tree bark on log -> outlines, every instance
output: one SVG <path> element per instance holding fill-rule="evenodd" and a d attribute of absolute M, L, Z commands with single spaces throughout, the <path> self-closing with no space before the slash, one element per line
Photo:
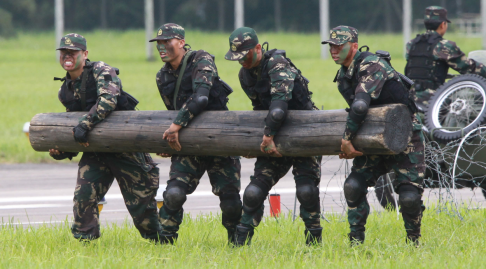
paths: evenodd
<path fill-rule="evenodd" d="M 166 141 L 162 139 L 162 135 L 176 117 L 178 111 L 115 111 L 102 122 L 94 127 L 88 136 L 89 147 L 84 148 L 73 140 L 72 129 L 85 112 L 51 113 L 37 114 L 31 121 L 29 138 L 32 146 L 36 151 L 46 151 L 56 149 L 66 152 L 135 152 L 166 153 L 190 155 L 233 156 L 266 156 L 259 150 L 263 135 L 264 121 L 268 111 L 205 111 L 198 116 L 186 127 L 179 132 L 179 139 L 183 149 L 179 152 L 171 149 Z M 282 127 L 274 139 L 280 153 L 285 156 L 302 156 L 335 155 L 340 153 L 341 138 L 343 134 L 348 113 L 344 110 L 329 110 L 327 111 L 290 111 Z M 368 155 L 374 154 L 386 155 L 395 154 L 405 150 L 412 133 L 411 114 L 406 106 L 395 104 L 371 108 L 353 143 L 356 149 Z"/>

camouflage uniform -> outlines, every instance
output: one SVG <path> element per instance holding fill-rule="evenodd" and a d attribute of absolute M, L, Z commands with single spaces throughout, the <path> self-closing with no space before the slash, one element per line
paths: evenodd
<path fill-rule="evenodd" d="M 301 202 L 300 215 L 304 222 L 307 229 L 319 231 L 319 241 L 321 232 L 320 219 L 319 186 L 321 173 L 321 156 L 314 157 L 258 157 L 255 165 L 254 174 L 251 178 L 251 182 L 245 191 L 242 220 L 240 224 L 252 231 L 254 227 L 258 226 L 262 218 L 264 210 L 263 202 L 269 191 L 292 167 L 298 193 L 302 187 L 310 186 L 315 193 L 309 201 L 303 201 L 298 194 L 298 197 Z M 316 109 L 311 100 L 311 93 L 307 88 L 308 81 L 302 76 L 300 72 L 286 56 L 284 51 L 272 50 L 266 52 L 262 48 L 262 58 L 258 66 L 249 69 L 241 68 L 239 74 L 240 83 L 243 89 L 252 102 L 253 110 L 270 110 L 268 118 L 272 112 L 271 106 L 276 102 L 284 102 L 288 104 L 288 109 L 309 110 Z M 245 57 L 258 43 L 258 38 L 254 30 L 250 28 L 244 27 L 235 30 L 230 37 L 230 49 L 224 58 L 228 60 L 237 61 Z M 250 185 L 256 185 L 262 192 L 261 202 L 258 206 L 250 208 L 247 203 Z M 279 128 L 274 126 L 270 126 L 266 120 L 265 135 L 270 136 L 276 135 Z"/>
<path fill-rule="evenodd" d="M 445 66 L 443 77 L 444 81 L 447 74 L 447 68 L 449 67 L 457 71 L 461 74 L 471 73 L 486 77 L 486 66 L 472 59 L 468 59 L 466 55 L 462 52 L 455 42 L 444 39 L 434 30 L 427 30 L 424 34 L 420 34 L 414 39 L 408 42 L 406 46 L 406 59 L 409 63 L 409 54 L 415 40 L 424 39 L 441 39 L 433 48 L 432 57 L 433 55 L 433 65 L 434 67 L 440 64 Z M 431 82 L 424 85 L 420 85 L 421 83 L 414 79 L 415 83 L 412 90 L 413 90 L 416 102 L 424 107 L 428 106 L 428 102 L 436 90 L 443 82 L 436 79 L 435 77 Z M 447 10 L 438 6 L 431 6 L 426 9 L 424 21 L 436 21 L 440 22 L 445 21 L 450 22 L 447 18 Z M 406 67 L 405 74 L 413 79 L 413 75 L 408 72 Z"/>
<path fill-rule="evenodd" d="M 367 155 L 355 157 L 353 161 L 352 172 L 365 180 L 366 184 L 361 185 L 362 199 L 348 209 L 348 220 L 350 224 L 351 236 L 359 232 L 364 234 L 366 221 L 369 214 L 370 208 L 366 198 L 367 187 L 375 185 L 377 179 L 392 170 L 396 173 L 395 190 L 399 194 L 399 188 L 405 185 L 410 185 L 416 187 L 420 195 L 423 193 L 422 183 L 425 170 L 424 155 L 424 138 L 421 132 L 421 126 L 414 115 L 413 118 L 413 133 L 406 150 L 396 155 Z M 362 52 L 357 51 L 352 61 L 348 67 L 342 65 L 335 78 L 338 89 L 353 110 L 353 100 L 359 96 L 368 96 L 371 105 L 386 104 L 387 100 L 380 100 L 384 91 L 393 91 L 392 84 L 405 90 L 397 73 L 385 60 L 373 54 L 368 53 L 361 56 Z M 331 30 L 330 40 L 322 42 L 335 45 L 341 45 L 347 42 L 358 43 L 358 33 L 356 29 L 346 26 L 339 26 Z M 422 213 L 424 209 L 422 201 L 420 210 L 412 214 L 402 211 L 408 237 L 413 240 L 419 238 Z M 361 126 L 362 121 L 356 121 L 350 112 L 347 118 L 346 127 L 342 138 L 349 141 L 353 139 Z M 405 104 L 409 100 L 404 100 Z"/>
<path fill-rule="evenodd" d="M 167 238 L 167 242 L 173 243 L 183 219 L 183 210 L 182 206 L 185 200 L 185 195 L 193 193 L 197 187 L 203 174 L 207 171 L 212 187 L 212 191 L 221 201 L 220 205 L 222 212 L 222 224 L 228 231 L 228 237 L 231 242 L 235 228 L 241 218 L 241 202 L 239 194 L 240 188 L 240 173 L 241 167 L 239 157 L 223 156 L 199 156 L 173 155 L 171 159 L 171 166 L 167 189 L 164 193 L 164 205 L 160 210 L 159 215 L 163 231 Z M 213 57 L 203 50 L 193 51 L 187 48 L 185 54 L 177 70 L 173 69 L 170 63 L 166 63 L 156 75 L 156 82 L 161 96 L 168 110 L 180 110 L 173 123 L 185 127 L 200 112 L 195 109 L 195 100 L 201 97 L 206 98 L 208 104 L 201 110 L 228 110 L 226 104 L 228 100 L 227 96 L 231 90 L 220 80 Z M 149 41 L 168 40 L 173 38 L 184 39 L 185 33 L 183 28 L 176 24 L 169 23 L 160 27 L 156 38 Z M 170 189 L 179 188 L 185 193 L 181 196 L 183 200 L 180 206 L 171 205 Z M 176 98 L 174 98 L 176 85 L 182 64 L 187 56 L 187 66 L 184 72 Z"/>
<path fill-rule="evenodd" d="M 113 182 L 115 177 L 118 182 L 126 205 L 136 227 L 139 231 L 143 238 L 158 240 L 158 235 L 161 230 L 161 226 L 158 218 L 155 197 L 159 184 L 159 171 L 153 162 L 149 154 L 139 153 L 99 153 L 85 152 L 80 160 L 77 181 L 74 196 L 74 222 L 72 226 L 72 233 L 76 239 L 95 239 L 100 237 L 100 228 L 98 202 L 103 198 Z M 117 100 L 120 95 L 121 87 L 121 82 L 113 68 L 102 62 L 95 62 L 92 69 L 87 69 L 83 72 L 91 71 L 89 81 L 93 80 L 93 83 L 87 82 L 87 105 L 85 111 L 89 112 L 78 121 L 90 130 L 97 124 L 105 119 L 117 106 Z M 68 72 L 59 92 L 59 99 L 66 107 L 66 111 L 80 111 L 80 90 L 82 82 L 82 75 L 73 81 Z M 59 49 L 86 50 L 86 40 L 79 34 L 70 34 L 63 37 Z M 95 100 L 89 100 L 90 93 L 95 95 Z"/>

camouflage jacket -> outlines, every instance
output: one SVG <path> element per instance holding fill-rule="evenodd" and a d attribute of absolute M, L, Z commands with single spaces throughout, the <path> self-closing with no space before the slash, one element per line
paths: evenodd
<path fill-rule="evenodd" d="M 185 70 L 192 69 L 192 88 L 194 92 L 198 89 L 201 88 L 211 89 L 215 80 L 218 76 L 217 68 L 211 55 L 207 51 L 199 50 L 193 52 L 188 61 L 186 68 Z M 168 110 L 176 110 L 176 106 L 173 102 L 174 92 L 166 93 L 165 90 L 168 85 L 173 90 L 175 86 L 182 64 L 189 50 L 187 50 L 177 70 L 174 70 L 170 64 L 166 63 L 158 72 L 156 76 L 156 83 L 164 103 Z M 181 90 L 178 91 L 177 102 L 182 100 L 183 104 L 177 106 L 178 109 L 180 106 L 179 113 L 172 123 L 186 127 L 190 121 L 196 116 L 188 110 L 187 105 L 188 100 L 190 99 L 189 96 L 184 96 L 185 93 Z"/>
<path fill-rule="evenodd" d="M 297 69 L 290 65 L 290 64 L 284 56 L 280 55 L 276 55 L 270 58 L 266 67 L 270 78 L 271 90 L 270 88 L 272 101 L 279 100 L 288 101 L 292 99 L 292 92 L 294 84 L 294 81 L 298 73 Z M 261 110 L 263 105 L 259 99 L 257 93 L 252 88 L 253 85 L 248 85 L 248 81 L 243 78 L 242 70 L 240 70 L 239 77 L 241 86 L 252 102 L 253 108 L 255 110 Z M 258 66 L 248 70 L 253 79 L 257 80 L 262 71 L 263 59 L 263 55 L 262 60 Z M 265 53 L 262 49 L 262 55 Z"/>
<path fill-rule="evenodd" d="M 92 71 L 93 76 L 96 82 L 97 94 L 98 98 L 95 105 L 89 110 L 88 114 L 84 115 L 79 121 L 79 123 L 83 124 L 90 130 L 97 124 L 106 118 L 111 111 L 115 110 L 117 103 L 117 98 L 120 94 L 121 85 L 121 81 L 117 75 L 114 68 L 100 61 L 101 62 L 92 62 L 93 66 Z M 80 94 L 82 79 L 82 75 L 72 81 L 68 72 L 63 85 L 67 86 L 74 94 L 74 99 L 80 99 Z M 69 113 L 69 108 L 65 110 Z"/>
<path fill-rule="evenodd" d="M 360 92 L 368 93 L 372 99 L 378 99 L 383 87 L 387 81 L 392 79 L 401 81 L 397 73 L 386 61 L 375 55 L 371 55 L 362 60 L 358 71 L 356 69 L 357 60 L 361 54 L 358 50 L 349 67 L 341 66 L 341 68 L 336 75 L 337 87 L 342 95 L 346 90 L 346 85 L 340 82 L 346 78 L 351 79 L 355 82 L 350 86 L 354 88 L 354 93 L 355 95 Z M 347 119 L 346 126 L 343 136 L 343 140 L 351 140 L 360 128 L 361 123 L 355 123 L 348 115 Z"/>
<path fill-rule="evenodd" d="M 455 42 L 444 39 L 442 39 L 436 46 L 433 51 L 433 56 L 436 61 L 442 61 L 446 62 L 448 66 L 452 68 L 462 74 L 471 73 L 480 75 L 486 78 L 486 68 L 484 65 L 466 57 L 466 56 L 460 49 Z M 406 60 L 408 60 L 408 54 L 410 50 L 411 46 L 411 41 L 409 41 L 406 46 Z M 427 30 L 426 34 L 438 34 L 433 30 Z"/>

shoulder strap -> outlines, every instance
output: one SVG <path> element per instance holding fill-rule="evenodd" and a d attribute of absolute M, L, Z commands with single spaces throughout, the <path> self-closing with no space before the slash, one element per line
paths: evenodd
<path fill-rule="evenodd" d="M 82 68 L 85 70 L 83 70 L 81 86 L 80 93 L 81 101 L 81 105 L 82 111 L 84 111 L 86 107 L 86 84 L 89 71 L 91 68 L 91 64 L 90 66 L 89 62 Z"/>
<path fill-rule="evenodd" d="M 177 111 L 177 106 L 176 102 L 182 78 L 187 65 L 188 60 L 191 55 L 193 51 L 191 50 L 189 50 L 186 54 L 184 58 L 183 63 L 181 67 L 176 84 L 173 101 L 175 111 L 176 109 Z"/>

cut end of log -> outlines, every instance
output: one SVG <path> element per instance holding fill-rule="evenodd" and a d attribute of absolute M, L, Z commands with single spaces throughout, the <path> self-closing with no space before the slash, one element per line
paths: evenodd
<path fill-rule="evenodd" d="M 404 105 L 394 105 L 389 107 L 389 111 L 386 113 L 385 120 L 387 123 L 386 127 L 384 131 L 384 140 L 385 144 L 393 153 L 397 154 L 404 151 L 407 147 L 409 138 L 411 137 L 413 129 L 412 120 L 404 121 L 404 119 L 411 119 L 412 115 L 408 108 Z"/>

